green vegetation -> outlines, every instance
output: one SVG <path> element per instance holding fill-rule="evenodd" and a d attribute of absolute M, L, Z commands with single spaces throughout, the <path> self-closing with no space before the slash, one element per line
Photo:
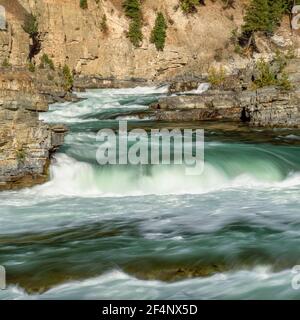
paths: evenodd
<path fill-rule="evenodd" d="M 257 62 L 255 67 L 257 74 L 256 78 L 253 82 L 254 86 L 254 89 L 274 85 L 280 87 L 285 90 L 289 90 L 293 88 L 287 74 L 283 70 L 286 64 L 283 61 L 281 57 L 279 62 L 278 57 L 273 61 L 273 65 L 263 59 L 261 59 Z M 279 71 L 275 71 L 274 64 L 277 64 L 278 70 Z"/>
<path fill-rule="evenodd" d="M 70 91 L 72 89 L 74 82 L 73 76 L 68 65 L 64 65 L 62 72 L 63 73 L 64 83 L 64 87 L 66 91 Z"/>
<path fill-rule="evenodd" d="M 205 0 L 179 0 L 179 5 L 183 12 L 187 14 L 196 12 L 197 10 L 197 6 L 202 5 L 204 6 L 205 4 Z M 221 0 L 221 1 L 223 4 L 223 9 L 225 10 L 230 8 L 234 9 L 235 0 Z M 217 0 L 211 0 L 214 2 Z"/>
<path fill-rule="evenodd" d="M 288 50 L 288 51 L 285 56 L 287 60 L 288 59 L 292 59 L 296 58 L 297 55 L 296 54 L 294 49 L 290 47 Z"/>
<path fill-rule="evenodd" d="M 28 70 L 33 73 L 34 71 L 35 73 L 35 64 L 30 61 L 28 63 Z"/>
<path fill-rule="evenodd" d="M 234 52 L 237 54 L 242 55 L 243 53 L 243 49 L 239 43 L 239 37 L 238 28 L 236 28 L 232 30 L 231 33 L 230 41 L 233 46 L 234 46 Z"/>
<path fill-rule="evenodd" d="M 224 68 L 222 67 L 218 68 L 214 67 L 212 67 L 209 69 L 208 80 L 212 85 L 218 86 L 224 83 L 226 78 L 226 73 Z"/>
<path fill-rule="evenodd" d="M 136 20 L 132 20 L 129 27 L 128 36 L 133 45 L 136 47 L 140 46 L 141 42 L 143 38 L 142 32 L 141 30 L 141 26 L 140 22 Z"/>
<path fill-rule="evenodd" d="M 256 88 L 261 88 L 267 86 L 276 85 L 276 81 L 277 82 L 275 73 L 271 68 L 271 64 L 263 59 L 260 59 L 256 64 L 256 69 L 258 74 L 256 78 L 253 82 L 254 82 Z"/>
<path fill-rule="evenodd" d="M 259 31 L 264 33 L 267 35 L 272 35 L 281 22 L 282 18 L 285 13 L 291 13 L 292 7 L 296 4 L 300 4 L 300 0 L 295 1 L 293 0 L 252 0 L 252 1 L 247 9 L 244 19 L 244 24 L 242 27 L 241 43 L 245 44 L 250 42 L 249 40 L 254 32 L 258 32 Z"/>
<path fill-rule="evenodd" d="M 37 36 L 39 32 L 39 27 L 37 19 L 37 17 L 31 13 L 25 16 L 25 18 L 24 23 L 22 27 L 24 31 L 32 37 Z"/>
<path fill-rule="evenodd" d="M 103 33 L 107 33 L 108 31 L 107 18 L 105 14 L 102 16 L 102 17 L 100 25 L 101 30 Z"/>
<path fill-rule="evenodd" d="M 2 63 L 2 67 L 6 67 L 5 68 L 12 66 L 11 65 L 9 62 L 8 58 L 5 58 Z"/>
<path fill-rule="evenodd" d="M 271 34 L 280 21 L 285 10 L 283 6 L 279 4 L 284 1 L 280 0 L 271 0 L 273 1 L 265 0 L 252 0 L 252 2 L 248 8 L 246 14 L 244 18 L 244 24 L 242 28 L 243 33 L 250 33 L 260 31 Z"/>
<path fill-rule="evenodd" d="M 29 35 L 32 41 L 32 44 L 30 45 L 28 58 L 30 62 L 31 61 L 33 57 L 39 53 L 41 49 L 41 45 L 38 20 L 36 16 L 31 13 L 27 15 L 26 14 L 24 21 L 24 23 L 22 27 L 25 32 Z"/>
<path fill-rule="evenodd" d="M 192 13 L 198 10 L 196 8 L 198 4 L 199 6 L 200 1 L 198 0 L 180 0 L 180 7 L 184 13 Z"/>
<path fill-rule="evenodd" d="M 26 156 L 26 154 L 24 150 L 22 149 L 18 150 L 17 149 L 16 156 L 17 160 L 22 163 L 24 163 Z"/>
<path fill-rule="evenodd" d="M 287 90 L 288 91 L 292 89 L 293 87 L 293 86 L 286 72 L 282 72 L 281 76 L 280 77 L 277 82 L 280 87 L 284 90 Z"/>
<path fill-rule="evenodd" d="M 139 0 L 126 0 L 123 2 L 123 6 L 125 11 L 126 16 L 131 19 L 131 21 L 129 27 L 128 36 L 133 45 L 136 47 L 140 46 L 141 43 L 143 38 L 142 31 L 142 20 L 141 5 L 141 1 Z"/>
<path fill-rule="evenodd" d="M 88 4 L 87 0 L 80 0 L 80 8 L 83 9 L 87 9 L 88 8 Z"/>
<path fill-rule="evenodd" d="M 283 72 L 283 71 L 286 66 L 289 60 L 293 58 L 288 54 L 290 54 L 289 52 L 286 54 L 281 53 L 278 49 L 275 53 L 274 62 L 274 63 L 277 67 L 279 73 Z"/>
<path fill-rule="evenodd" d="M 47 78 L 49 81 L 53 81 L 54 80 L 54 76 L 50 74 L 49 75 L 48 73 Z"/>
<path fill-rule="evenodd" d="M 123 4 L 123 8 L 124 6 L 126 16 L 132 19 L 142 18 L 141 17 L 141 4 L 140 0 L 125 0 Z"/>
<path fill-rule="evenodd" d="M 51 70 L 55 70 L 55 67 L 53 61 L 47 54 L 43 54 L 41 58 L 40 65 L 39 67 L 42 69 L 46 68 L 48 66 Z"/>
<path fill-rule="evenodd" d="M 150 38 L 151 43 L 154 43 L 157 49 L 157 50 L 162 51 L 164 50 L 165 44 L 166 35 L 167 25 L 166 21 L 164 17 L 163 13 L 159 12 L 157 15 L 154 28 L 153 29 L 151 35 L 151 40 Z"/>

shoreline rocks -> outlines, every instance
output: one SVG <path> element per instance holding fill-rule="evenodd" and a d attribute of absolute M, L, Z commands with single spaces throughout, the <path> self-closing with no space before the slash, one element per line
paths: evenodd
<path fill-rule="evenodd" d="M 216 90 L 210 90 L 200 95 L 173 96 L 160 99 L 157 103 L 151 104 L 150 109 L 154 111 L 154 116 L 156 120 L 173 121 L 225 120 L 234 121 L 249 122 L 251 126 L 274 127 L 281 127 L 300 128 L 300 90 L 284 91 L 278 89 L 274 87 L 267 87 L 253 91 L 247 90 L 240 92 Z"/>
<path fill-rule="evenodd" d="M 64 136 L 67 131 L 66 127 L 62 125 L 58 125 L 52 126 L 39 121 L 38 116 L 39 112 L 44 112 L 48 111 L 49 97 L 39 91 L 43 86 L 41 81 L 37 83 L 35 78 L 27 72 L 19 70 L 2 72 L 0 76 L 0 191 L 4 190 L 17 189 L 43 183 L 48 180 L 48 170 L 50 163 L 51 155 L 63 144 Z M 51 100 L 53 102 L 56 90 L 54 88 Z"/>
<path fill-rule="evenodd" d="M 240 111 L 236 94 L 232 91 L 225 92 L 209 90 L 201 95 L 174 96 L 160 99 L 158 103 L 152 104 L 149 108 L 156 110 L 155 116 L 157 120 L 171 121 L 187 121 L 210 120 L 239 120 L 240 116 Z"/>

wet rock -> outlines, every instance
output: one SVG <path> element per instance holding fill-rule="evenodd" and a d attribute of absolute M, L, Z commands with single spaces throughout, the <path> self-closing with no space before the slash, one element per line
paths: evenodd
<path fill-rule="evenodd" d="M 218 273 L 229 271 L 228 270 L 229 267 L 222 263 L 216 264 L 211 264 L 207 264 L 192 266 L 164 266 L 154 267 L 150 270 L 146 269 L 141 270 L 137 270 L 131 267 L 125 269 L 125 271 L 131 274 L 140 279 L 147 280 L 157 280 L 169 282 L 173 282 L 182 280 L 186 279 L 202 277 L 208 277 Z"/>
<path fill-rule="evenodd" d="M 171 84 L 169 87 L 169 92 L 170 94 L 186 92 L 193 90 L 196 90 L 202 82 L 202 81 L 193 80 L 189 81 L 176 81 L 172 83 Z"/>
<path fill-rule="evenodd" d="M 237 98 L 236 93 L 232 91 L 215 91 L 211 90 L 201 95 L 195 96 L 179 96 L 163 98 L 157 103 L 150 106 L 150 108 L 156 110 L 155 119 L 169 121 L 185 121 L 208 120 L 218 120 L 222 119 L 235 120 L 239 120 L 240 116 L 240 110 Z"/>
<path fill-rule="evenodd" d="M 172 121 L 188 121 L 211 120 L 219 120 L 240 121 L 249 122 L 252 126 L 275 127 L 300 127 L 300 91 L 298 88 L 290 91 L 284 91 L 274 87 L 267 87 L 253 91 L 249 90 L 239 92 L 223 90 L 210 90 L 201 95 L 168 97 L 160 99 L 158 103 L 153 104 L 149 107 L 155 111 L 154 115 L 157 120 Z"/>

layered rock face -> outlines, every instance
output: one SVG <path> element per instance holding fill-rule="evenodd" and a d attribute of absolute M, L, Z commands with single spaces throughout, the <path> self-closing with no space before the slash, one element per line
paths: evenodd
<path fill-rule="evenodd" d="M 239 120 L 241 116 L 239 101 L 236 93 L 232 91 L 209 91 L 201 95 L 178 96 L 163 98 L 159 102 L 152 105 L 150 108 L 156 110 L 155 114 L 156 120 L 173 121 L 186 121 L 209 120 Z"/>
<path fill-rule="evenodd" d="M 67 64 L 79 74 L 89 76 L 97 75 L 105 78 L 114 77 L 119 79 L 140 78 L 151 80 L 164 80 L 180 74 L 196 74 L 205 71 L 215 59 L 227 59 L 233 51 L 230 40 L 232 30 L 241 25 L 242 21 L 244 6 L 247 0 L 236 3 L 235 8 L 223 9 L 224 4 L 221 0 L 215 1 L 206 1 L 206 6 L 199 6 L 198 12 L 192 15 L 185 15 L 179 7 L 179 0 L 142 0 L 143 27 L 143 41 L 141 47 L 135 48 L 127 37 L 130 21 L 126 17 L 122 6 L 123 0 L 87 0 L 88 9 L 80 9 L 80 0 L 41 0 L 37 1 L 29 0 L 0 0 L 0 4 L 6 6 L 8 27 L 7 32 L 0 32 L 0 58 L 8 57 L 10 63 L 14 65 L 23 65 L 27 64 L 28 49 L 30 42 L 28 35 L 23 31 L 22 26 L 26 12 L 33 12 L 38 18 L 42 44 L 42 50 L 36 58 L 37 62 L 43 53 L 48 54 L 53 60 L 56 66 Z M 168 26 L 165 51 L 157 51 L 154 44 L 150 43 L 150 34 L 155 22 L 157 11 L 162 11 L 167 20 Z M 101 22 L 104 14 L 107 18 L 107 32 L 101 32 Z"/>
<path fill-rule="evenodd" d="M 169 89 L 169 93 L 173 95 L 162 99 L 157 103 L 151 105 L 155 118 L 159 120 L 172 121 L 219 120 L 225 120 L 249 122 L 251 126 L 274 127 L 300 128 L 300 58 L 293 58 L 287 61 L 284 71 L 288 76 L 291 87 L 291 90 L 285 90 L 277 86 L 271 86 L 253 90 L 254 84 L 252 81 L 255 76 L 255 64 L 244 70 L 239 70 L 238 74 L 229 76 L 225 80 L 221 85 L 213 85 L 211 89 L 200 95 L 195 95 L 173 96 L 184 91 L 188 92 L 197 88 L 207 79 L 197 80 L 177 81 L 172 84 Z"/>
<path fill-rule="evenodd" d="M 63 126 L 50 126 L 38 120 L 38 112 L 44 112 L 48 110 L 48 98 L 39 92 L 34 78 L 26 72 L 14 70 L 14 71 L 1 70 L 0 77 L 0 190 L 13 189 L 27 187 L 47 181 L 48 177 L 48 169 L 51 155 L 63 142 L 64 135 L 67 129 Z"/>
<path fill-rule="evenodd" d="M 172 121 L 188 121 L 211 120 L 223 120 L 249 122 L 252 126 L 273 127 L 279 127 L 300 128 L 300 87 L 296 86 L 294 90 L 288 91 L 279 90 L 274 87 L 268 87 L 255 90 L 247 90 L 238 92 L 231 90 L 210 90 L 201 95 L 179 96 L 167 97 L 152 105 L 150 109 L 154 110 L 154 115 L 157 120 Z"/>
<path fill-rule="evenodd" d="M 38 65 L 43 54 L 47 54 L 53 61 L 56 67 L 66 64 L 76 73 L 78 87 L 87 86 L 107 86 L 112 79 L 125 80 L 124 85 L 133 79 L 141 79 L 160 82 L 171 79 L 177 76 L 183 77 L 187 75 L 193 77 L 203 74 L 214 64 L 225 66 L 229 73 L 246 66 L 252 58 L 243 57 L 235 53 L 235 47 L 231 40 L 232 32 L 242 25 L 245 8 L 250 0 L 236 1 L 233 8 L 224 9 L 224 1 L 220 0 L 212 1 L 205 1 L 206 6 L 199 6 L 196 13 L 188 15 L 184 14 L 178 5 L 180 0 L 145 0 L 141 1 L 143 40 L 140 47 L 135 48 L 127 36 L 130 21 L 126 16 L 122 6 L 123 0 L 87 0 L 88 8 L 84 9 L 80 8 L 80 0 L 64 0 L 62 5 L 61 0 L 0 0 L 0 4 L 6 8 L 7 30 L 0 30 L 0 64 L 5 59 L 14 66 L 25 66 L 27 63 L 30 39 L 23 29 L 24 18 L 30 11 L 38 17 L 41 46 L 41 51 L 34 59 Z M 261 55 L 267 56 L 274 51 L 273 45 L 288 50 L 290 46 L 295 46 L 295 53 L 300 56 L 300 38 L 297 32 L 291 33 L 289 20 L 286 17 L 271 44 L 258 38 L 257 43 Z M 163 12 L 168 25 L 166 42 L 164 51 L 157 51 L 154 44 L 150 43 L 150 37 L 155 21 L 156 16 L 159 11 Z M 101 23 L 105 15 L 107 30 L 103 33 Z"/>
<path fill-rule="evenodd" d="M 35 1 L 31 0 L 0 0 L 0 4 L 6 8 L 7 30 L 0 30 L 0 64 L 5 59 L 14 66 L 25 66 L 27 63 L 30 38 L 23 30 L 24 18 L 30 11 L 38 18 L 41 46 L 41 51 L 34 59 L 38 64 L 43 54 L 47 54 L 57 67 L 66 64 L 76 72 L 76 76 L 85 76 L 93 81 L 88 83 L 80 78 L 78 82 L 79 87 L 85 82 L 87 86 L 98 85 L 108 85 L 98 79 L 116 79 L 120 80 L 141 79 L 153 81 L 162 81 L 172 79 L 177 76 L 196 76 L 207 72 L 211 65 L 215 64 L 225 66 L 228 71 L 232 72 L 247 65 L 251 59 L 235 53 L 235 45 L 231 42 L 232 32 L 242 25 L 246 6 L 250 0 L 235 1 L 235 6 L 224 10 L 224 1 L 220 0 L 213 1 L 207 0 L 204 6 L 199 6 L 195 14 L 185 15 L 179 7 L 179 0 L 145 0 L 141 1 L 143 40 L 140 47 L 135 48 L 127 36 L 130 21 L 126 16 L 122 6 L 123 0 L 87 0 L 88 8 L 83 10 L 80 6 L 80 0 L 44 0 Z M 299 32 L 291 33 L 289 19 L 285 18 L 281 27 L 272 39 L 271 43 L 258 38 L 257 45 L 260 54 L 267 57 L 275 50 L 274 46 L 286 50 L 294 46 L 296 54 L 300 55 L 300 41 Z M 166 42 L 164 51 L 157 51 L 150 39 L 156 16 L 159 11 L 163 12 L 168 25 Z M 101 23 L 106 16 L 107 31 L 103 32 Z"/>
<path fill-rule="evenodd" d="M 276 127 L 300 128 L 300 90 L 290 91 L 292 92 L 279 91 L 273 87 L 259 89 L 255 92 L 246 92 L 240 96 L 240 105 L 246 112 L 250 122 L 253 126 Z"/>

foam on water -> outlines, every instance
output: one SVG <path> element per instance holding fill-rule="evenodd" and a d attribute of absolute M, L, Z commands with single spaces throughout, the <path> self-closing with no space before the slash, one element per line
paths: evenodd
<path fill-rule="evenodd" d="M 128 107 L 121 105 L 119 102 L 113 101 L 109 103 L 105 102 L 97 101 L 83 101 L 75 104 L 69 104 L 63 107 L 59 104 L 55 104 L 50 107 L 50 112 L 46 113 L 40 114 L 40 120 L 43 120 L 49 123 L 74 123 L 81 122 L 100 121 L 96 118 L 92 118 L 100 112 L 105 110 L 126 109 L 127 111 L 136 110 L 143 110 L 148 109 L 142 105 L 136 105 L 132 104 Z"/>
<path fill-rule="evenodd" d="M 191 94 L 201 95 L 202 94 L 208 90 L 211 86 L 211 84 L 209 83 L 201 83 L 198 87 L 197 89 L 186 92 L 186 93 Z"/>
<path fill-rule="evenodd" d="M 1 209 L 0 226 L 2 248 L 9 272 L 13 267 L 16 276 L 23 277 L 23 267 L 30 274 L 39 273 L 41 288 L 44 284 L 40 268 L 46 265 L 50 275 L 56 277 L 58 267 L 63 277 L 74 267 L 69 264 L 79 260 L 83 280 L 69 282 L 54 286 L 43 294 L 29 294 L 17 286 L 9 286 L 7 290 L 0 292 L 0 299 L 219 299 L 252 299 L 297 298 L 299 293 L 291 288 L 291 273 L 288 268 L 296 262 L 299 245 L 299 216 L 300 190 L 299 147 L 290 146 L 237 143 L 212 141 L 206 143 L 205 170 L 200 176 L 186 176 L 184 166 L 100 166 L 95 164 L 97 125 L 88 126 L 85 122 L 94 121 L 102 128 L 106 120 L 99 120 L 102 114 L 111 110 L 114 117 L 122 118 L 122 110 L 145 108 L 151 95 L 158 97 L 167 93 L 168 87 L 152 88 L 93 90 L 78 95 L 85 101 L 51 106 L 50 112 L 41 116 L 45 121 L 72 123 L 63 148 L 55 156 L 51 165 L 51 180 L 46 184 L 18 191 L 8 191 L 0 194 Z M 167 261 L 193 264 L 194 258 L 207 260 L 208 256 L 233 260 L 241 255 L 249 256 L 258 267 L 251 269 L 220 273 L 210 277 L 191 279 L 170 283 L 140 280 L 120 270 L 114 270 L 117 266 L 126 265 L 133 257 L 147 264 L 147 258 L 163 263 Z M 285 271 L 275 273 L 268 264 L 284 263 Z M 96 268 L 97 277 L 89 279 L 85 271 Z M 103 271 L 97 269 L 108 260 L 115 263 Z M 192 94 L 201 94 L 207 87 L 203 84 Z M 131 117 L 127 111 L 123 117 Z M 254 260 L 262 257 L 268 260 Z"/>
<path fill-rule="evenodd" d="M 93 165 L 86 162 L 81 162 L 74 159 L 65 154 L 57 154 L 55 163 L 51 166 L 51 181 L 43 185 L 31 189 L 33 193 L 38 193 L 45 196 L 107 197 L 122 196 L 138 196 L 155 194 L 157 195 L 178 194 L 201 194 L 220 190 L 236 188 L 285 188 L 300 185 L 300 174 L 293 174 L 285 179 L 282 179 L 282 174 L 276 166 L 269 165 L 268 172 L 261 176 L 255 175 L 255 167 L 249 168 L 249 171 L 238 175 L 231 175 L 210 163 L 205 163 L 205 168 L 203 174 L 192 176 L 187 176 L 185 170 L 185 166 L 166 166 L 160 165 L 151 167 L 150 171 L 138 166 L 113 166 L 107 167 Z M 262 170 L 257 163 L 257 169 Z"/>
<path fill-rule="evenodd" d="M 148 97 L 152 95 L 161 95 L 168 92 L 168 86 L 164 86 L 160 87 L 141 87 L 125 89 L 100 89 L 88 90 L 85 92 L 76 93 L 79 98 L 86 99 L 75 103 L 54 104 L 50 106 L 49 112 L 40 114 L 40 119 L 50 123 L 72 123 L 98 121 L 96 117 L 99 113 L 111 110 L 122 110 L 126 111 L 143 110 L 147 109 L 148 103 L 144 102 L 143 97 Z M 120 103 L 121 100 L 127 98 L 134 99 L 128 104 Z"/>

